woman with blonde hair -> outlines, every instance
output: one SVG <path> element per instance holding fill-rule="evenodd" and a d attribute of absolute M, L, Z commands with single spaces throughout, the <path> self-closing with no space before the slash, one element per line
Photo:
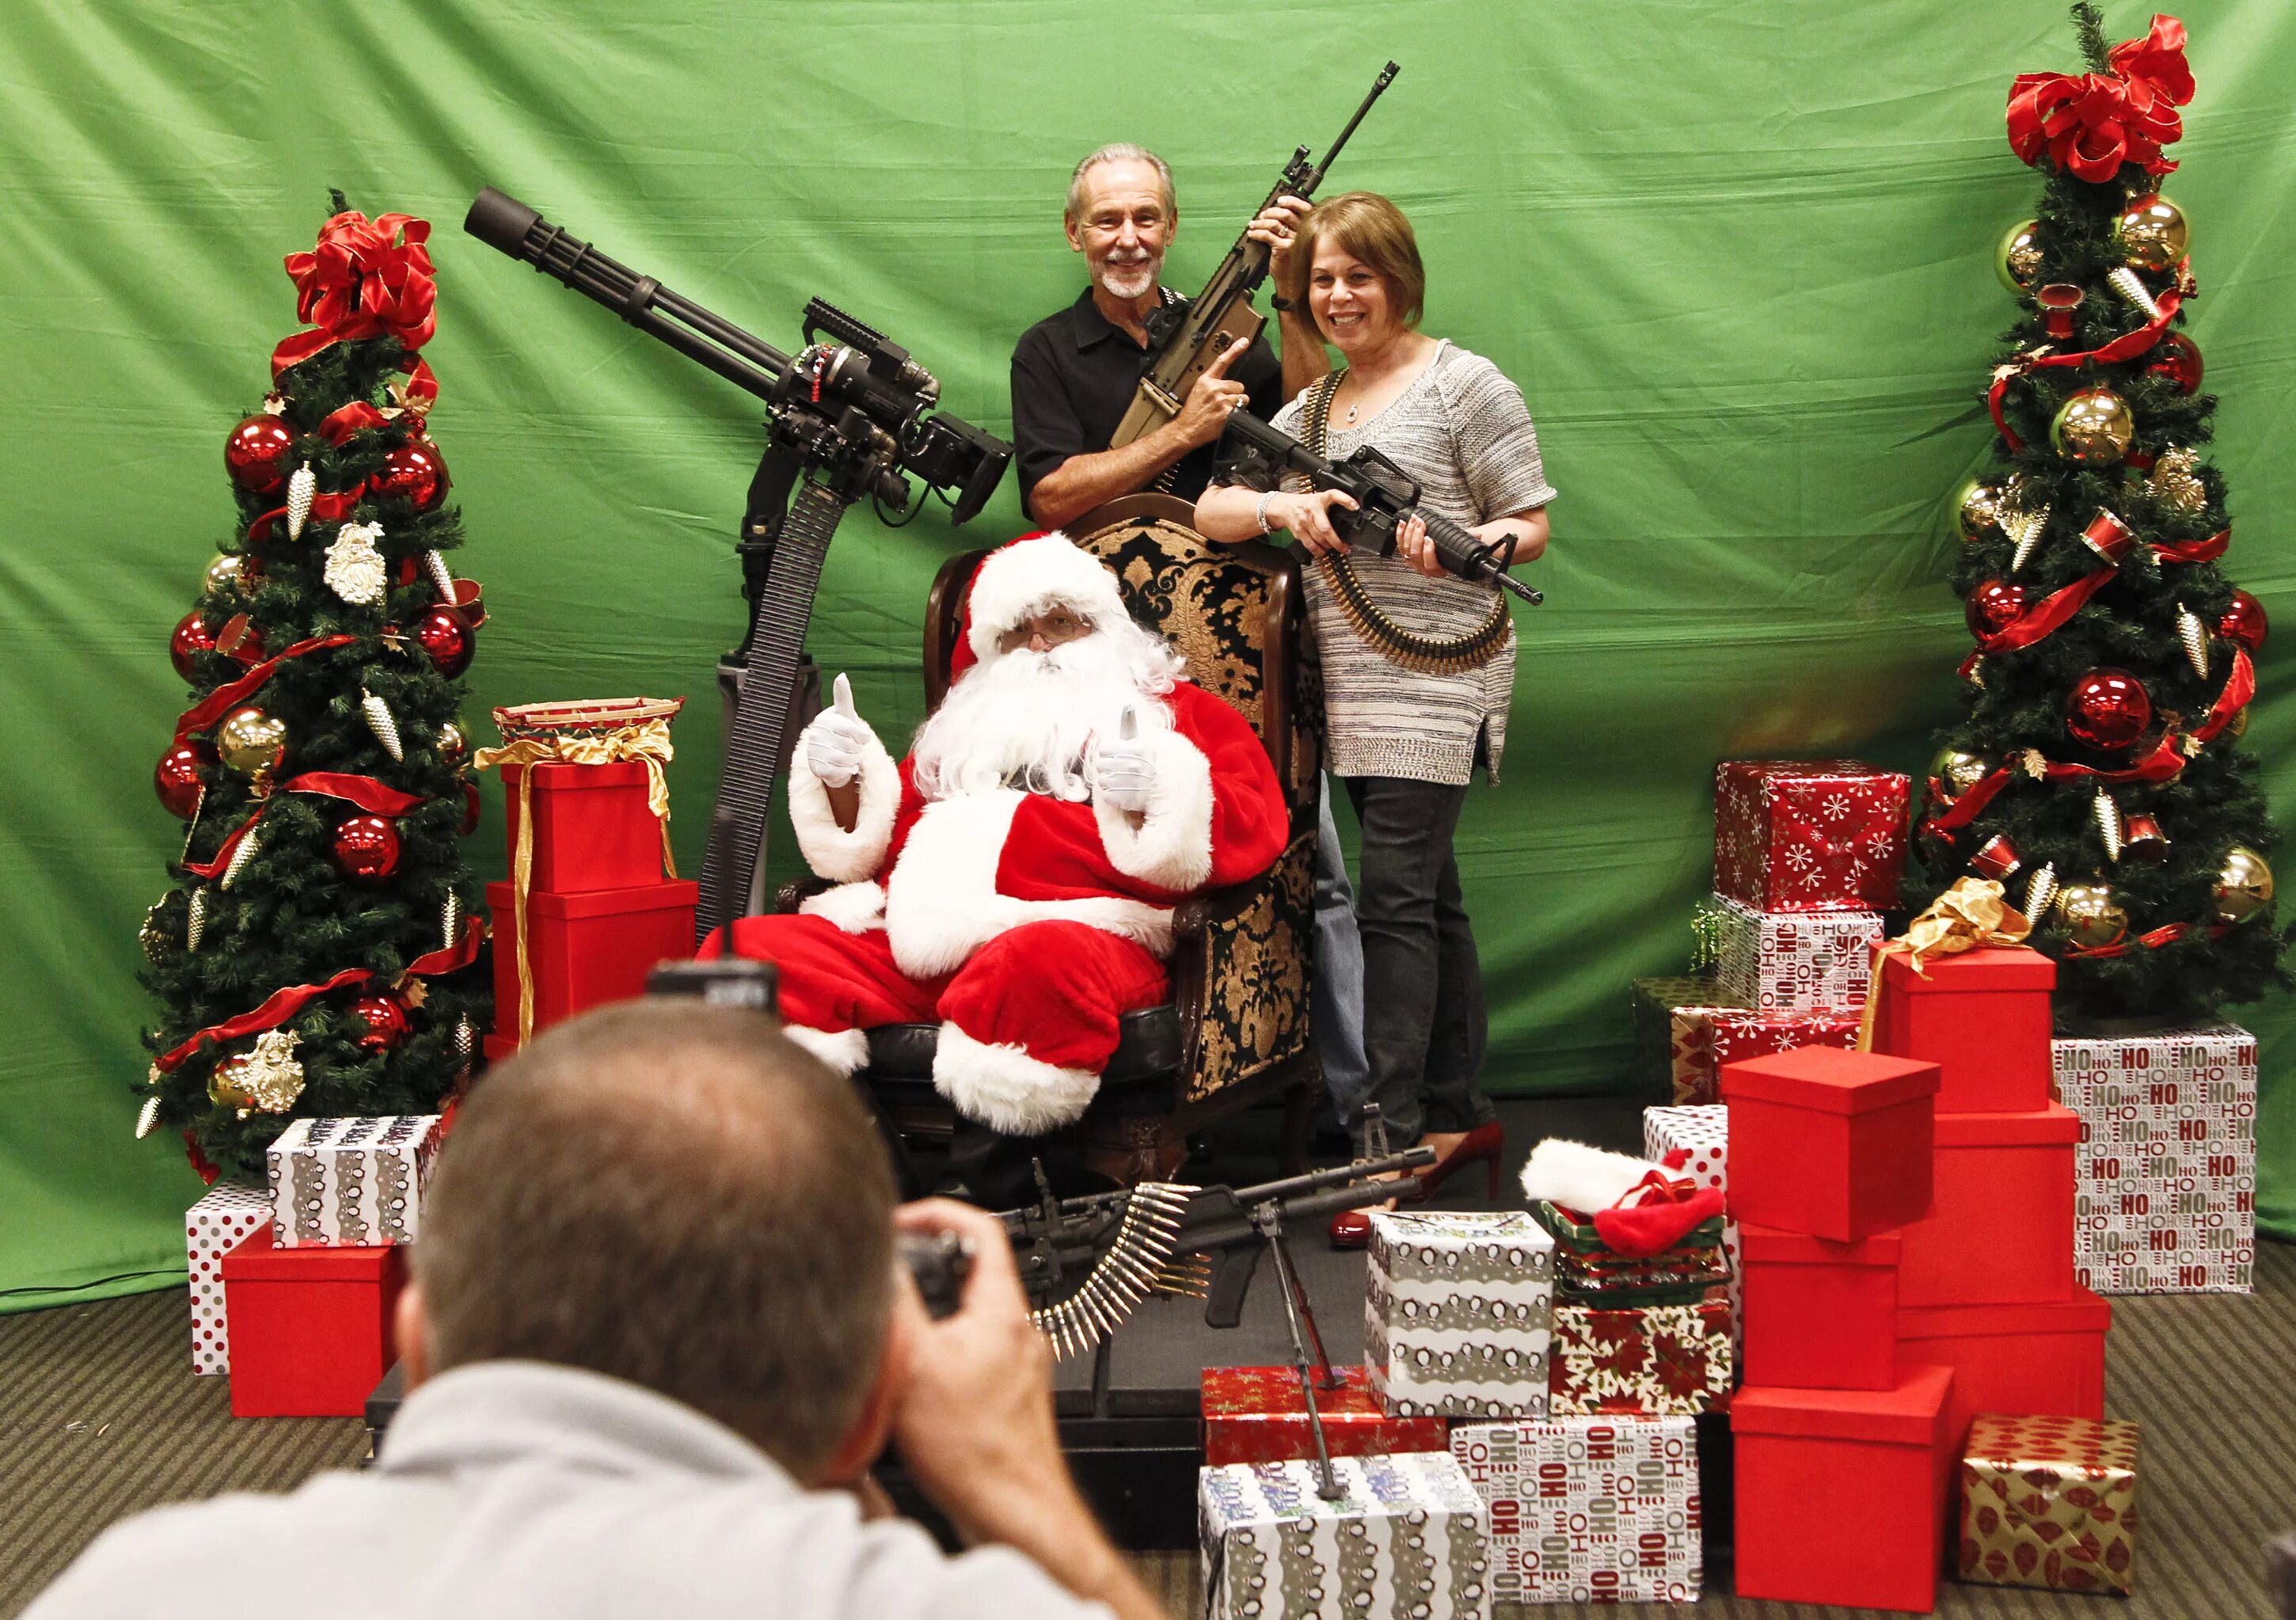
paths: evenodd
<path fill-rule="evenodd" d="M 1478 1084 L 1488 1032 L 1479 961 L 1459 884 L 1452 836 L 1476 765 L 1497 779 L 1513 682 L 1514 634 L 1503 592 L 1445 573 L 1422 522 L 1403 522 L 1391 556 L 1349 547 L 1332 521 L 1349 498 L 1295 481 L 1265 491 L 1215 481 L 1195 506 L 1195 526 L 1210 539 L 1234 543 L 1283 529 L 1316 557 L 1307 577 L 1313 643 L 1323 670 L 1327 767 L 1343 780 L 1362 828 L 1357 904 L 1365 961 L 1367 1095 L 1337 1100 L 1347 1115 L 1376 1102 L 1397 1148 L 1425 1139 L 1439 1156 L 1402 1196 L 1423 1198 L 1459 1167 L 1482 1161 L 1496 1197 L 1503 1140 L 1493 1108 Z M 1426 276 L 1410 223 L 1387 198 L 1358 191 L 1317 204 L 1284 256 L 1278 308 L 1304 305 L 1344 365 L 1279 412 L 1274 424 L 1334 462 L 1372 447 L 1421 485 L 1420 506 L 1464 524 L 1517 564 L 1540 557 L 1547 542 L 1546 505 L 1556 494 L 1545 479 L 1534 426 L 1519 390 L 1489 361 L 1420 330 Z M 1334 1219 L 1332 1240 L 1352 1247 L 1366 1238 L 1367 1220 L 1349 1211 Z"/>

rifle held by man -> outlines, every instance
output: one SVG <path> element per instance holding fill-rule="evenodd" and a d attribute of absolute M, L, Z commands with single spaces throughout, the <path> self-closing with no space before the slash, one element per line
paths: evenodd
<path fill-rule="evenodd" d="M 1269 245 L 1250 237 L 1248 231 L 1237 240 L 1205 286 L 1176 323 L 1159 322 L 1157 311 L 1149 317 L 1155 355 L 1141 380 L 1133 402 L 1111 438 L 1111 448 L 1125 447 L 1177 417 L 1197 379 L 1236 341 L 1255 339 L 1266 322 L 1250 301 L 1270 269 Z M 1254 218 L 1287 193 L 1308 201 L 1352 133 L 1400 69 L 1390 61 L 1320 163 L 1308 165 L 1309 148 L 1300 145 Z"/>

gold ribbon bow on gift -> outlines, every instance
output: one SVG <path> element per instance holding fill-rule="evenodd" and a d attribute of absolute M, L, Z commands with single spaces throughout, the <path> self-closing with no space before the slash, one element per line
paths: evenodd
<path fill-rule="evenodd" d="M 664 869 L 672 880 L 677 876 L 669 833 L 670 807 L 664 768 L 674 758 L 668 718 L 660 718 L 601 733 L 521 738 L 497 748 L 477 750 L 472 760 L 475 769 L 513 765 L 522 767 L 518 785 L 519 833 L 512 857 L 514 952 L 520 991 L 518 1037 L 522 1047 L 532 1036 L 533 991 L 528 960 L 527 907 L 531 876 L 533 835 L 531 793 L 535 765 L 555 763 L 598 766 L 636 760 L 646 767 L 648 803 L 660 826 Z"/>
<path fill-rule="evenodd" d="M 2033 929 L 2030 920 L 2005 901 L 2004 886 L 1997 881 L 1964 876 L 1914 919 L 1900 936 L 1875 946 L 1870 987 L 1862 1015 L 1857 1050 L 1871 1051 L 1874 1010 L 1880 999 L 1884 957 L 1895 952 L 1906 955 L 1915 974 L 1927 977 L 1923 963 L 1926 958 L 1951 956 L 1981 947 L 2015 946 L 2024 943 Z"/>

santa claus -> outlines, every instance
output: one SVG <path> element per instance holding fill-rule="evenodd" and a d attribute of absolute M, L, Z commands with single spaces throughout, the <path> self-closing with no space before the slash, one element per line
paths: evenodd
<path fill-rule="evenodd" d="M 794 747 L 789 800 L 798 844 L 814 871 L 837 884 L 790 915 L 743 917 L 704 941 L 701 955 L 733 954 L 775 962 L 789 1035 L 849 1074 L 866 1060 L 865 1030 L 887 1023 L 939 1021 L 933 1083 L 962 1115 L 1006 1137 L 1034 1137 L 1074 1122 L 1086 1111 L 1119 1038 L 1119 1016 L 1164 1000 L 1175 906 L 1195 892 L 1250 879 L 1271 868 L 1288 838 L 1287 804 L 1261 741 L 1231 704 L 1185 681 L 1179 654 L 1129 620 L 1110 570 L 1055 532 L 1018 539 L 992 555 L 974 575 L 955 682 L 898 765 L 855 711 L 841 676 L 838 701 L 807 727 Z"/>

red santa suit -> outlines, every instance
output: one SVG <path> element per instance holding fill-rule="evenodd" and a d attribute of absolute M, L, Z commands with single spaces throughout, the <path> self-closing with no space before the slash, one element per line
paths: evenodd
<path fill-rule="evenodd" d="M 866 1061 L 865 1029 L 887 1023 L 939 1020 L 935 1088 L 964 1114 L 1010 1136 L 1037 1136 L 1080 1117 L 1119 1040 L 1119 1016 L 1166 999 L 1174 908 L 1194 893 L 1251 879 L 1271 868 L 1288 838 L 1288 808 L 1261 740 L 1224 699 L 1181 680 L 1139 701 L 1162 706 L 1170 724 L 1143 728 L 1155 770 L 1144 813 L 1009 786 L 928 796 L 919 786 L 914 756 L 898 764 L 873 736 L 863 752 L 857 825 L 840 827 L 824 786 L 800 757 L 790 774 L 791 816 L 800 849 L 814 871 L 840 885 L 806 901 L 800 915 L 743 917 L 703 942 L 703 956 L 732 951 L 778 965 L 782 1013 L 792 1036 L 847 1073 Z M 972 586 L 964 650 L 983 665 L 998 656 L 999 637 L 1051 604 L 1069 605 L 1100 625 L 1122 621 L 1126 613 L 1112 573 L 1057 533 L 1015 541 L 984 562 Z"/>

